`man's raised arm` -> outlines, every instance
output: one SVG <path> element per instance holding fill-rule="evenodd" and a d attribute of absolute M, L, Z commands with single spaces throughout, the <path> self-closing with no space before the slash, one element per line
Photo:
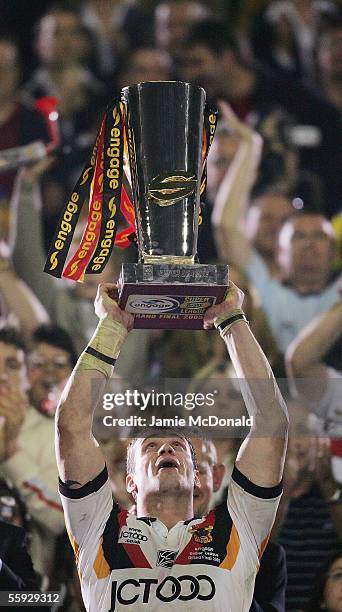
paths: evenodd
<path fill-rule="evenodd" d="M 107 379 L 112 375 L 115 361 L 128 332 L 133 326 L 133 316 L 121 310 L 112 296 L 116 295 L 116 285 L 110 284 L 103 284 L 99 286 L 95 302 L 95 311 L 100 320 L 97 328 L 87 347 L 80 357 L 71 375 L 62 395 L 56 414 L 56 457 L 60 478 L 71 486 L 77 488 L 94 479 L 102 470 L 104 466 L 104 458 L 96 441 L 92 434 L 92 423 L 94 410 L 103 392 Z"/>
<path fill-rule="evenodd" d="M 252 333 L 241 309 L 244 297 L 244 293 L 231 282 L 226 301 L 207 310 L 204 322 L 205 328 L 210 328 L 214 324 L 219 330 L 225 342 L 236 373 L 240 381 L 241 390 L 248 413 L 253 419 L 253 426 L 240 448 L 236 462 L 239 471 L 255 484 L 262 487 L 272 487 L 278 484 L 282 477 L 287 444 L 288 428 L 288 418 L 287 409 L 269 364 L 261 348 Z"/>

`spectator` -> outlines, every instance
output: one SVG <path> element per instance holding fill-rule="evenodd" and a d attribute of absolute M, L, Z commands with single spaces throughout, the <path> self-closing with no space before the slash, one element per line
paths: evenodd
<path fill-rule="evenodd" d="M 277 259 L 281 275 L 281 281 L 271 276 L 262 258 L 255 249 L 244 250 L 245 243 L 239 244 L 240 231 L 228 223 L 225 226 L 222 218 L 221 236 L 225 236 L 225 247 L 225 257 L 244 268 L 248 278 L 255 286 L 266 314 L 279 350 L 283 354 L 301 329 L 315 317 L 338 301 L 338 280 L 334 280 L 335 235 L 332 226 L 323 215 L 303 211 L 295 213 L 283 223 L 278 238 Z"/>
<path fill-rule="evenodd" d="M 278 70 L 289 72 L 296 78 L 300 78 L 312 86 L 315 82 L 315 45 L 317 33 L 326 15 L 334 14 L 336 8 L 333 2 L 328 1 L 296 0 L 278 0 L 268 3 L 261 15 L 252 23 L 251 35 L 255 52 L 260 59 Z"/>
<path fill-rule="evenodd" d="M 66 381 L 70 374 L 72 369 L 76 362 L 76 356 L 74 347 L 70 336 L 61 328 L 55 325 L 45 325 L 36 329 L 32 335 L 31 341 L 31 345 L 28 357 L 28 375 L 30 384 L 29 397 L 31 405 L 37 410 L 48 416 L 54 416 L 58 401 Z"/>
<path fill-rule="evenodd" d="M 209 15 L 210 11 L 205 4 L 196 0 L 160 0 L 157 4 L 155 10 L 155 39 L 157 47 L 162 50 L 167 51 L 171 56 L 177 66 L 182 60 L 184 55 L 184 45 L 187 37 L 192 26 L 196 23 L 204 21 Z"/>
<path fill-rule="evenodd" d="M 96 319 L 93 308 L 93 301 L 95 297 L 98 282 L 108 282 L 118 278 L 121 263 L 127 258 L 133 257 L 131 253 L 115 248 L 109 263 L 101 275 L 86 275 L 85 283 L 56 283 L 54 279 L 43 272 L 45 257 L 42 239 L 41 218 L 42 205 L 39 186 L 36 176 L 29 172 L 24 172 L 19 178 L 11 204 L 13 208 L 13 223 L 11 245 L 13 263 L 21 279 L 27 282 L 32 291 L 37 295 L 48 312 L 52 322 L 63 328 L 72 338 L 77 350 L 82 350 L 91 336 Z M 127 379 L 142 380 L 147 368 L 149 333 L 144 330 L 134 330 L 131 337 L 123 350 L 117 365 L 117 373 Z"/>
<path fill-rule="evenodd" d="M 325 208 L 331 217 L 340 207 L 341 178 L 336 176 L 335 168 L 341 154 L 341 140 L 340 115 L 337 109 L 314 92 L 304 87 L 289 77 L 280 76 L 259 65 L 255 67 L 250 60 L 246 60 L 238 42 L 221 23 L 209 20 L 194 27 L 187 41 L 187 50 L 184 56 L 182 75 L 184 79 L 204 87 L 209 97 L 214 100 L 221 99 L 228 101 L 239 118 L 260 127 L 260 134 L 266 138 L 272 124 L 280 124 L 279 128 L 271 130 L 272 148 L 276 150 L 276 143 L 297 148 L 300 158 L 300 169 L 309 171 L 318 175 L 323 183 Z M 284 175 L 284 165 L 278 163 L 271 181 L 279 180 Z M 286 119 L 285 125 L 281 125 L 284 112 Z"/>
<path fill-rule="evenodd" d="M 286 357 L 288 368 L 294 387 L 300 395 L 314 406 L 314 410 L 323 420 L 325 433 L 338 436 L 342 435 L 342 424 L 340 410 L 341 391 L 340 386 L 340 381 L 342 377 L 342 363 L 338 370 L 329 366 L 326 360 L 329 351 L 335 346 L 339 348 L 339 355 L 341 355 L 342 311 L 342 300 L 315 319 L 301 331 L 299 335 L 290 346 L 287 352 Z"/>
<path fill-rule="evenodd" d="M 331 103 L 335 105 L 338 110 L 342 113 L 342 18 L 342 12 L 339 18 L 330 20 L 323 29 L 318 38 L 317 45 L 317 57 L 318 83 L 322 92 Z"/>
<path fill-rule="evenodd" d="M 324 561 L 337 547 L 342 535 L 342 504 L 334 501 L 340 489 L 332 474 L 330 454 L 328 444 L 317 436 L 318 426 L 315 415 L 309 414 L 302 404 L 290 402 L 289 406 L 290 426 L 289 445 L 284 474 L 284 493 L 279 507 L 273 532 L 274 537 L 278 534 L 277 541 L 286 549 L 288 580 L 286 599 L 288 612 L 302 610 L 308 599 L 310 590 L 314 577 Z"/>
<path fill-rule="evenodd" d="M 26 339 L 38 325 L 48 323 L 49 319 L 48 315 L 44 308 L 30 288 L 18 277 L 10 259 L 8 246 L 3 241 L 0 245 L 0 315 L 2 322 L 6 321 L 15 326 L 18 326 Z"/>
<path fill-rule="evenodd" d="M 80 12 L 81 19 L 93 38 L 95 60 L 94 71 L 103 81 L 112 81 L 114 72 L 118 67 L 119 61 L 131 48 L 135 48 L 148 43 L 152 44 L 152 32 L 151 19 L 135 0 L 122 0 L 114 2 L 110 0 L 88 0 L 81 5 Z"/>
<path fill-rule="evenodd" d="M 52 419 L 45 416 L 35 408 L 29 405 L 27 373 L 25 361 L 25 350 L 21 340 L 17 333 L 8 327 L 0 331 L 0 373 L 1 379 L 0 412 L 3 424 L 3 441 L 0 460 L 1 473 L 8 477 L 20 491 L 32 518 L 33 532 L 32 553 L 36 568 L 41 574 L 46 573 L 55 535 L 62 531 L 64 525 L 62 512 L 56 491 L 56 464 L 54 454 L 54 428 Z"/>
<path fill-rule="evenodd" d="M 171 79 L 172 71 L 172 63 L 171 58 L 167 52 L 151 46 L 149 47 L 141 47 L 133 50 L 124 57 L 119 69 L 116 81 L 118 91 L 126 86 L 147 81 L 166 81 Z"/>
<path fill-rule="evenodd" d="M 14 40 L 1 35 L 0 42 L 0 151 L 28 144 L 37 140 L 48 142 L 49 138 L 44 121 L 40 114 L 27 104 L 22 103 L 19 89 L 21 77 L 21 62 L 18 47 Z M 0 173 L 0 195 L 1 201 L 0 234 L 3 239 L 8 239 L 9 221 L 9 200 L 11 196 L 15 177 L 15 171 Z"/>
<path fill-rule="evenodd" d="M 250 194 L 255 181 L 261 154 L 262 142 L 260 135 L 238 119 L 229 106 L 222 102 L 220 106 L 225 122 L 225 129 L 237 136 L 239 144 L 232 162 L 226 163 L 227 140 L 226 131 L 213 145 L 214 156 L 218 154 L 222 161 L 219 172 L 214 168 L 214 176 L 211 172 L 213 161 L 209 155 L 208 165 L 209 175 L 208 186 L 213 198 L 213 211 L 212 220 L 216 230 L 217 246 L 222 260 L 227 258 L 241 269 L 245 269 L 245 262 L 250 256 L 251 245 L 254 246 L 263 259 L 269 271 L 272 276 L 279 276 L 279 269 L 275 255 L 278 233 L 282 223 L 294 210 L 289 199 L 279 193 L 279 187 L 275 186 L 256 197 L 249 203 Z M 227 235 L 229 235 L 229 246 L 226 246 Z M 220 155 L 220 149 L 223 153 L 223 161 Z M 238 251 L 238 257 L 235 256 L 235 250 Z"/>
<path fill-rule="evenodd" d="M 82 64 L 84 49 L 84 35 L 78 12 L 67 5 L 63 4 L 49 10 L 41 19 L 38 24 L 36 42 L 36 48 L 39 64 L 30 79 L 25 85 L 25 91 L 29 99 L 35 99 L 43 95 L 53 95 L 58 99 L 59 122 L 62 152 L 53 169 L 45 176 L 43 184 L 43 196 L 45 204 L 45 231 L 48 243 L 53 227 L 57 222 L 61 208 L 77 178 L 85 158 L 93 143 L 98 120 L 105 103 L 105 93 L 102 83 Z"/>
<path fill-rule="evenodd" d="M 320 612 L 323 608 L 327 612 L 341 612 L 342 608 L 342 598 L 341 594 L 342 576 L 342 552 L 338 551 L 329 559 L 321 570 L 315 581 L 312 595 L 308 604 L 305 609 L 305 612 Z"/>
<path fill-rule="evenodd" d="M 258 573 L 256 577 L 253 599 L 250 612 L 285 612 L 286 567 L 284 550 L 277 544 L 269 542 L 262 556 Z M 200 487 L 195 486 L 194 493 L 194 515 L 199 518 L 208 514 L 213 507 L 212 502 L 213 492 L 219 490 L 224 473 L 224 465 L 217 462 L 217 456 L 215 446 L 212 441 L 193 437 L 192 441 L 195 449 L 199 475 Z"/>

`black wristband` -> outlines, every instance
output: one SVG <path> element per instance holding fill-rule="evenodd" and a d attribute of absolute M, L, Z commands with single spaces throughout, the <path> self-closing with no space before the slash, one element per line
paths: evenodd
<path fill-rule="evenodd" d="M 228 318 L 219 324 L 218 323 L 217 328 L 221 334 L 224 330 L 226 326 L 230 325 L 236 321 L 240 320 L 244 321 L 248 324 L 249 322 L 246 317 L 244 313 L 238 313 Z"/>
<path fill-rule="evenodd" d="M 112 366 L 114 366 L 116 362 L 116 359 L 109 357 L 98 351 L 90 346 L 88 346 L 85 350 L 85 352 L 102 361 Z"/>

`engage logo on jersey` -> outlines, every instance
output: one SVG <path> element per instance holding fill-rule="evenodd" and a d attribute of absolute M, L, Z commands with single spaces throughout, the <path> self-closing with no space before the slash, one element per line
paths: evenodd
<path fill-rule="evenodd" d="M 123 544 L 136 544 L 140 545 L 142 542 L 146 542 L 149 538 L 145 535 L 144 535 L 141 529 L 130 527 L 125 526 L 121 528 L 119 536 L 118 543 Z"/>
<path fill-rule="evenodd" d="M 158 550 L 157 561 L 156 566 L 167 567 L 171 567 L 174 565 L 174 561 L 179 551 L 161 550 L 159 552 Z"/>
<path fill-rule="evenodd" d="M 158 583 L 158 580 L 153 578 L 127 579 L 121 582 L 113 581 L 112 585 L 111 606 L 109 612 L 115 612 L 117 603 L 126 606 L 130 606 L 136 603 L 141 604 L 148 604 L 156 600 L 164 603 L 168 603 L 176 601 L 188 602 L 196 599 L 202 601 L 208 601 L 212 600 L 216 592 L 216 588 L 214 583 L 210 576 L 201 574 L 196 576 L 186 575 L 176 577 L 172 576 L 167 576 L 162 582 Z"/>

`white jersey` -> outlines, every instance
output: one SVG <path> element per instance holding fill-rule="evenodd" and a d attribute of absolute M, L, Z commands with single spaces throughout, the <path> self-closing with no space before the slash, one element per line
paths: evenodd
<path fill-rule="evenodd" d="M 60 481 L 60 490 L 68 533 L 75 553 L 85 607 L 88 612 L 146 611 L 157 612 L 172 610 L 194 612 L 204 611 L 219 612 L 248 612 L 252 600 L 255 577 L 259 567 L 259 561 L 267 543 L 281 494 L 281 485 L 269 489 L 253 485 L 235 466 L 229 487 L 227 504 L 223 504 L 202 518 L 179 522 L 170 531 L 159 520 L 152 518 L 139 518 L 121 509 L 113 500 L 106 469 L 95 479 L 78 489 L 70 489 Z"/>

